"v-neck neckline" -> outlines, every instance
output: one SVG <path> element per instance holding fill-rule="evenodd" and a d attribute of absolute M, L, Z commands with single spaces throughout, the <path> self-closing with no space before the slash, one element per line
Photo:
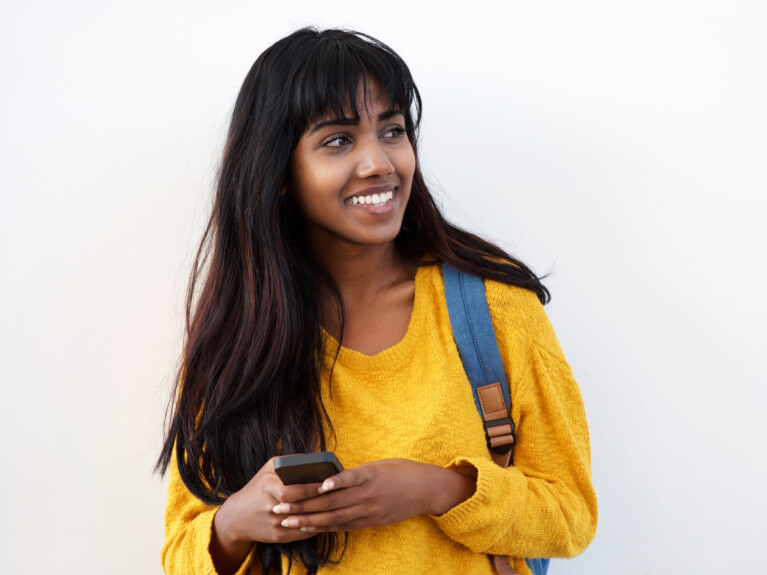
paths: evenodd
<path fill-rule="evenodd" d="M 422 336 L 424 319 L 428 306 L 429 293 L 428 284 L 430 271 L 433 266 L 421 266 L 416 271 L 414 291 L 414 302 L 412 311 L 405 334 L 399 342 L 373 355 L 369 355 L 341 345 L 339 350 L 338 341 L 328 332 L 323 328 L 323 334 L 327 342 L 326 357 L 331 363 L 335 360 L 351 368 L 356 367 L 370 369 L 384 368 L 388 366 L 398 365 L 400 360 L 411 355 L 413 348 Z M 336 349 L 339 353 L 336 359 Z"/>

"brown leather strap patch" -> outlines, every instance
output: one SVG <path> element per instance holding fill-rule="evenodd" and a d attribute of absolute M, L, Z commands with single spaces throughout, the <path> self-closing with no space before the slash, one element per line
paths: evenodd
<path fill-rule="evenodd" d="M 504 425 L 499 425 L 488 427 L 487 433 L 490 438 L 493 438 L 505 435 L 509 435 L 512 439 L 513 443 L 513 437 L 511 436 L 512 432 L 512 428 L 510 424 L 502 424 Z"/>
<path fill-rule="evenodd" d="M 499 575 L 518 575 L 517 570 L 512 566 L 508 557 L 504 556 L 496 555 L 492 555 L 493 562 L 496 569 Z"/>
<path fill-rule="evenodd" d="M 503 468 L 509 467 L 511 456 L 511 451 L 504 453 L 498 453 L 491 451 L 490 453 L 491 457 L 495 464 Z"/>
<path fill-rule="evenodd" d="M 494 448 L 505 445 L 509 445 L 514 443 L 513 436 L 510 434 L 498 437 L 490 437 L 490 446 Z"/>
<path fill-rule="evenodd" d="M 509 417 L 508 409 L 505 403 L 503 395 L 502 388 L 500 382 L 487 385 L 476 388 L 482 410 L 483 419 L 486 421 L 505 417 Z"/>

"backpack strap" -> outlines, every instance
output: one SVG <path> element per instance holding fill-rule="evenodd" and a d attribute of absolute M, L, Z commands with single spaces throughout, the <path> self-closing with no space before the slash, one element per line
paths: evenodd
<path fill-rule="evenodd" d="M 472 387 L 475 403 L 483 420 L 487 444 L 494 462 L 501 467 L 509 467 L 515 436 L 514 422 L 511 418 L 511 395 L 490 315 L 485 292 L 483 279 L 457 270 L 444 262 L 442 268 L 448 313 L 452 331 L 465 371 Z M 494 566 L 499 575 L 518 575 L 509 558 L 501 555 L 491 555 Z"/>
<path fill-rule="evenodd" d="M 485 292 L 483 279 L 457 270 L 444 262 L 442 267 L 447 305 L 452 332 L 466 373 L 472 387 L 475 403 L 483 420 L 488 448 L 495 463 L 502 467 L 509 467 L 515 436 L 515 428 L 511 416 L 511 395 L 490 315 Z"/>

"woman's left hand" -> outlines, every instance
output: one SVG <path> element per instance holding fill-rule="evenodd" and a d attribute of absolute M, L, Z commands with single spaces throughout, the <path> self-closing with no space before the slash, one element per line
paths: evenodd
<path fill-rule="evenodd" d="M 421 514 L 442 514 L 472 495 L 476 486 L 476 479 L 446 468 L 405 459 L 390 459 L 371 462 L 344 471 L 325 480 L 317 497 L 293 503 L 282 503 L 276 506 L 274 512 L 286 516 L 282 526 L 297 528 L 308 532 L 341 531 L 379 526 L 399 522 Z"/>

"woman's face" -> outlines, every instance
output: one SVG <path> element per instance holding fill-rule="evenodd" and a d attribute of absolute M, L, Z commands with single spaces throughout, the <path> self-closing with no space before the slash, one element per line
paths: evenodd
<path fill-rule="evenodd" d="M 314 251 L 338 248 L 344 244 L 361 245 L 380 245 L 392 241 L 399 232 L 410 193 L 415 166 L 415 153 L 405 131 L 404 115 L 393 108 L 377 83 L 370 81 L 367 85 L 367 102 L 362 101 L 364 94 L 361 83 L 357 93 L 360 118 L 354 118 L 350 112 L 342 118 L 327 116 L 309 127 L 301 137 L 291 159 L 290 192 L 304 216 L 307 236 Z"/>

